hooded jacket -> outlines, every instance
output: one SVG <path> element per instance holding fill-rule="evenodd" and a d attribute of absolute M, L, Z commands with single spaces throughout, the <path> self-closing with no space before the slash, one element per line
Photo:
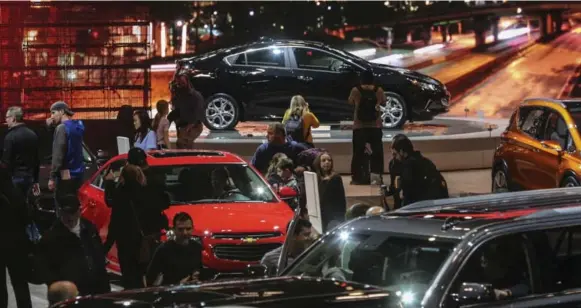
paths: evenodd
<path fill-rule="evenodd" d="M 83 148 L 83 137 L 85 128 L 83 122 L 79 120 L 67 120 L 58 125 L 55 130 L 53 143 L 52 158 L 51 179 L 61 178 L 60 172 L 64 170 L 69 170 L 72 179 L 77 179 L 82 178 L 84 171 Z"/>

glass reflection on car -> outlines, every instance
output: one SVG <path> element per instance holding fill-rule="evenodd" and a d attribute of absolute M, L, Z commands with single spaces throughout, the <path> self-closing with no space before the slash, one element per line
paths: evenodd
<path fill-rule="evenodd" d="M 317 277 L 362 283 L 384 287 L 399 296 L 404 303 L 411 303 L 422 299 L 432 280 L 452 251 L 455 243 L 436 239 L 432 237 L 404 237 L 389 233 L 381 233 L 367 234 L 337 230 L 320 241 L 283 273 L 283 275 Z"/>
<path fill-rule="evenodd" d="M 168 166 L 152 166 L 151 168 L 155 173 L 164 175 L 165 179 L 166 189 L 169 195 L 172 204 L 218 203 L 245 202 L 276 202 L 275 196 L 267 185 L 248 165 L 242 164 L 196 164 L 194 165 Z"/>

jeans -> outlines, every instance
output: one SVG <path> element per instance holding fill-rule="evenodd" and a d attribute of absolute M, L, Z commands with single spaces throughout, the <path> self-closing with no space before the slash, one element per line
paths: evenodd
<path fill-rule="evenodd" d="M 384 158 L 382 136 L 383 133 L 381 128 L 359 128 L 353 130 L 352 145 L 352 151 L 351 172 L 353 177 L 357 178 L 361 166 L 365 160 L 365 148 L 367 143 L 369 143 L 372 151 L 370 162 L 370 172 L 380 175 L 383 175 L 384 169 Z"/>
<path fill-rule="evenodd" d="M 28 195 L 33 184 L 33 177 L 31 176 L 13 176 L 12 178 L 12 182 L 14 186 L 19 192 L 22 196 L 26 198 Z"/>

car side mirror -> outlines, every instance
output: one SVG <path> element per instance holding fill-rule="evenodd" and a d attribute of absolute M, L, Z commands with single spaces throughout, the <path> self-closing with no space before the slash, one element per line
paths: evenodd
<path fill-rule="evenodd" d="M 292 188 L 287 186 L 283 186 L 278 190 L 278 194 L 281 199 L 289 199 L 296 198 L 298 195 L 295 189 Z"/>
<path fill-rule="evenodd" d="M 100 149 L 97 152 L 97 163 L 99 166 L 103 165 L 111 158 L 108 152 Z"/>
<path fill-rule="evenodd" d="M 462 305 L 491 301 L 495 298 L 493 286 L 491 284 L 468 282 L 463 282 L 460 286 L 456 293 L 451 294 L 453 300 Z"/>
<path fill-rule="evenodd" d="M 245 276 L 252 277 L 266 277 L 268 273 L 268 269 L 265 265 L 259 264 L 251 264 L 247 266 L 245 270 Z"/>
<path fill-rule="evenodd" d="M 545 148 L 557 151 L 557 152 L 561 152 L 563 151 L 563 147 L 562 149 L 560 142 L 553 140 L 544 140 L 546 141 L 541 141 L 541 145 Z"/>
<path fill-rule="evenodd" d="M 343 64 L 338 69 L 339 72 L 344 73 L 351 73 L 355 72 L 355 71 L 353 67 L 349 65 Z"/>

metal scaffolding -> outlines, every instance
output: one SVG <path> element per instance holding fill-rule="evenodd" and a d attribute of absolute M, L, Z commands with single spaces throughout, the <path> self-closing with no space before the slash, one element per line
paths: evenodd
<path fill-rule="evenodd" d="M 135 6 L 131 6 L 131 16 L 123 13 L 123 9 L 114 2 L 104 3 L 35 2 L 27 3 L 18 2 L 14 3 L 0 3 L 0 100 L 3 112 L 9 106 L 22 104 L 29 118 L 36 119 L 45 117 L 51 104 L 61 99 L 71 106 L 79 118 L 101 119 L 114 118 L 122 105 L 130 105 L 136 108 L 150 107 L 150 69 L 145 60 L 149 59 L 152 34 L 147 12 L 135 13 Z"/>

